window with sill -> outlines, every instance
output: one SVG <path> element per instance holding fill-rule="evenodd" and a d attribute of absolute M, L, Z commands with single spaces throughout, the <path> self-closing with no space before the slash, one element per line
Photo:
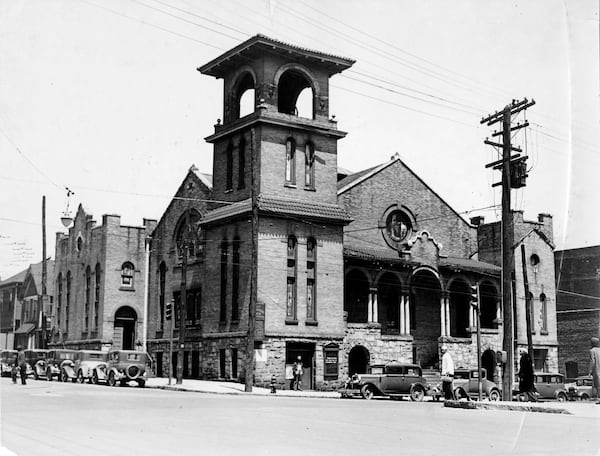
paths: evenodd
<path fill-rule="evenodd" d="M 121 268 L 121 287 L 128 288 L 133 288 L 134 282 L 134 265 L 130 262 L 124 262 Z"/>
<path fill-rule="evenodd" d="M 246 141 L 243 135 L 240 139 L 238 149 L 238 189 L 243 189 L 245 186 L 245 170 L 246 154 Z"/>
<path fill-rule="evenodd" d="M 91 300 L 91 269 L 87 265 L 85 275 L 85 301 L 84 324 L 84 331 L 87 333 L 89 329 L 90 312 Z"/>
<path fill-rule="evenodd" d="M 226 322 L 227 299 L 228 255 L 228 243 L 226 239 L 221 242 L 220 249 L 220 299 L 219 322 Z"/>
<path fill-rule="evenodd" d="M 315 150 L 314 146 L 311 142 L 307 142 L 305 148 L 305 187 L 308 189 L 315 189 Z"/>
<path fill-rule="evenodd" d="M 296 290 L 297 272 L 297 240 L 295 236 L 292 235 L 288 237 L 287 246 L 287 274 L 286 297 L 286 321 L 297 321 L 297 304 L 296 300 L 297 296 Z"/>
<path fill-rule="evenodd" d="M 97 263 L 95 269 L 95 289 L 94 298 L 93 321 L 93 330 L 98 330 L 99 310 L 100 294 L 101 274 L 101 270 L 100 265 L 101 264 Z"/>
<path fill-rule="evenodd" d="M 160 324 L 160 330 L 164 330 L 165 312 L 165 297 L 166 275 L 166 264 L 164 261 L 160 263 L 159 270 L 159 310 L 160 318 L 159 316 Z"/>
<path fill-rule="evenodd" d="M 539 324 L 541 332 L 546 334 L 548 333 L 547 320 L 547 303 L 546 296 L 543 292 L 539 297 L 540 302 L 539 311 Z"/>
<path fill-rule="evenodd" d="M 307 239 L 307 304 L 307 322 L 317 322 L 316 303 L 316 275 L 317 245 L 316 240 L 312 237 Z"/>
<path fill-rule="evenodd" d="M 227 191 L 233 189 L 233 146 L 230 142 L 228 145 L 225 153 L 226 157 L 226 179 L 225 190 Z"/>
<path fill-rule="evenodd" d="M 295 142 L 293 138 L 288 138 L 286 142 L 286 147 L 285 170 L 285 183 L 289 185 L 296 185 L 295 172 L 295 160 L 296 146 Z"/>
<path fill-rule="evenodd" d="M 233 241 L 232 250 L 232 293 L 231 316 L 231 321 L 239 321 L 239 304 L 240 268 L 240 240 L 238 236 L 236 236 Z"/>

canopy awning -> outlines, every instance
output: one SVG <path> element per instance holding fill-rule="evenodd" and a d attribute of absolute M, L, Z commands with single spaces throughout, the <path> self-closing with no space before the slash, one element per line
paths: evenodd
<path fill-rule="evenodd" d="M 32 323 L 23 323 L 15 332 L 15 334 L 27 334 L 34 330 L 35 329 L 35 325 Z"/>

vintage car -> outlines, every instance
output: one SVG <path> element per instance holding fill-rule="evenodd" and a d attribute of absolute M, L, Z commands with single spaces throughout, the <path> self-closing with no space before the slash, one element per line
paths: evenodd
<path fill-rule="evenodd" d="M 30 349 L 24 351 L 24 355 L 26 364 L 26 372 L 28 377 L 31 376 L 36 380 L 46 375 L 46 368 L 47 364 L 46 361 L 48 350 L 42 349 Z"/>
<path fill-rule="evenodd" d="M 148 367 L 151 359 L 148 353 L 142 351 L 120 350 L 113 350 L 108 353 L 108 358 L 105 372 L 107 385 L 115 387 L 118 382 L 122 387 L 131 381 L 136 381 L 139 387 L 144 387 L 146 382 L 147 376 L 149 371 Z M 103 369 L 95 369 L 97 376 Z M 103 380 L 99 378 L 96 380 Z"/>
<path fill-rule="evenodd" d="M 13 368 L 16 362 L 18 352 L 15 350 L 2 350 L 0 353 L 0 376 L 10 376 Z"/>
<path fill-rule="evenodd" d="M 565 388 L 569 400 L 581 400 L 583 401 L 590 400 L 592 397 L 593 380 L 591 375 L 577 377 L 574 382 L 565 384 Z"/>
<path fill-rule="evenodd" d="M 559 401 L 564 401 L 568 400 L 568 395 L 565 388 L 564 377 L 562 374 L 554 373 L 535 373 L 534 378 L 536 391 L 535 394 L 538 399 L 555 399 Z M 526 400 L 521 393 L 516 397 L 520 400 Z"/>
<path fill-rule="evenodd" d="M 92 350 L 81 350 L 77 352 L 77 355 L 74 368 L 76 373 L 77 382 L 82 383 L 87 379 L 89 383 L 93 383 L 93 378 L 94 370 L 98 369 L 104 372 L 106 371 L 106 365 L 108 357 L 108 352 Z"/>
<path fill-rule="evenodd" d="M 409 397 L 414 401 L 422 401 L 426 395 L 427 389 L 427 384 L 420 366 L 412 364 L 394 362 L 383 365 L 372 365 L 369 374 L 355 374 L 347 381 L 345 386 L 341 391 L 341 396 L 345 398 L 359 397 L 360 396 L 367 400 L 371 399 L 375 396 L 387 396 L 393 398 Z"/>
<path fill-rule="evenodd" d="M 76 351 L 65 349 L 55 349 L 49 350 L 48 354 L 46 372 L 46 377 L 48 381 L 52 381 L 54 376 L 60 381 L 66 382 L 70 379 L 74 382 L 76 379 L 74 368 L 74 363 L 76 356 Z"/>
<path fill-rule="evenodd" d="M 453 385 L 455 398 L 460 399 L 464 398 L 471 399 L 478 399 L 478 372 L 476 368 L 474 369 L 455 369 Z M 481 368 L 482 398 L 486 398 L 492 401 L 499 401 L 501 398 L 501 390 L 495 383 L 487 379 L 487 369 Z"/>

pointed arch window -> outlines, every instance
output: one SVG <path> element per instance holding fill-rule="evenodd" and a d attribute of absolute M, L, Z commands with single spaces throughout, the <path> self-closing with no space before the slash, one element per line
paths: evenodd
<path fill-rule="evenodd" d="M 238 189 L 243 189 L 245 186 L 245 178 L 246 146 L 246 139 L 242 136 L 239 143 L 238 150 Z"/>
<path fill-rule="evenodd" d="M 70 301 L 71 303 L 71 294 L 72 276 L 70 271 L 68 271 L 67 274 L 66 292 L 65 315 L 65 332 L 68 333 L 69 325 Z"/>
<path fill-rule="evenodd" d="M 101 283 L 101 273 L 100 264 L 98 263 L 95 268 L 95 291 L 94 298 L 93 321 L 93 330 L 98 330 L 99 312 L 100 293 Z"/>
<path fill-rule="evenodd" d="M 165 311 L 165 301 L 166 269 L 166 265 L 164 261 L 159 264 L 159 302 L 160 324 L 160 329 L 162 330 L 164 329 Z"/>
<path fill-rule="evenodd" d="M 85 301 L 84 324 L 84 330 L 86 333 L 89 329 L 90 314 L 91 302 L 91 269 L 87 265 L 85 273 Z"/>
<path fill-rule="evenodd" d="M 226 180 L 225 191 L 229 191 L 233 189 L 233 146 L 230 142 L 227 147 L 226 152 Z"/>
<path fill-rule="evenodd" d="M 222 323 L 226 322 L 227 318 L 226 314 L 227 308 L 227 289 L 228 267 L 228 243 L 226 239 L 221 242 L 220 249 L 220 304 L 219 321 Z"/>
<path fill-rule="evenodd" d="M 307 142 L 305 149 L 305 187 L 308 189 L 315 189 L 315 150 L 314 146 L 311 142 Z"/>
<path fill-rule="evenodd" d="M 287 276 L 286 299 L 286 323 L 297 324 L 297 294 L 296 290 L 297 278 L 297 240 L 295 236 L 292 235 L 288 237 L 287 246 L 287 270 L 288 268 Z"/>
<path fill-rule="evenodd" d="M 295 185 L 296 181 L 295 176 L 295 162 L 296 146 L 295 142 L 293 138 L 288 138 L 286 142 L 286 147 L 285 170 L 285 180 L 286 184 Z"/>
<path fill-rule="evenodd" d="M 239 291 L 240 282 L 239 278 L 240 272 L 240 240 L 238 236 L 236 236 L 233 241 L 232 250 L 232 295 L 231 318 L 232 321 L 239 321 L 239 310 L 240 306 L 239 299 L 240 295 Z"/>
<path fill-rule="evenodd" d="M 314 323 L 317 321 L 316 294 L 316 272 L 317 250 L 317 244 L 315 239 L 311 237 L 307 239 L 307 298 L 307 323 Z"/>
<path fill-rule="evenodd" d="M 63 300 L 63 278 L 62 273 L 59 273 L 57 281 L 57 301 L 56 320 L 56 324 L 58 328 L 60 328 L 61 322 L 61 315 Z"/>
<path fill-rule="evenodd" d="M 540 329 L 541 333 L 548 334 L 547 315 L 548 315 L 547 310 L 547 299 L 545 294 L 542 292 L 539 298 L 540 300 L 539 319 L 540 325 Z"/>

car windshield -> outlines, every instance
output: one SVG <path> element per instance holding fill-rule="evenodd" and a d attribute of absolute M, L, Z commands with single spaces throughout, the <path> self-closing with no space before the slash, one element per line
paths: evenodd
<path fill-rule="evenodd" d="M 143 358 L 143 354 L 139 353 L 130 353 L 128 354 L 127 355 L 127 360 L 130 361 L 141 361 L 145 358 Z"/>
<path fill-rule="evenodd" d="M 101 360 L 104 358 L 103 354 L 100 354 L 92 353 L 86 355 L 88 359 L 93 360 Z"/>
<path fill-rule="evenodd" d="M 60 353 L 58 358 L 63 360 L 72 359 L 74 358 L 74 355 L 71 353 Z"/>

